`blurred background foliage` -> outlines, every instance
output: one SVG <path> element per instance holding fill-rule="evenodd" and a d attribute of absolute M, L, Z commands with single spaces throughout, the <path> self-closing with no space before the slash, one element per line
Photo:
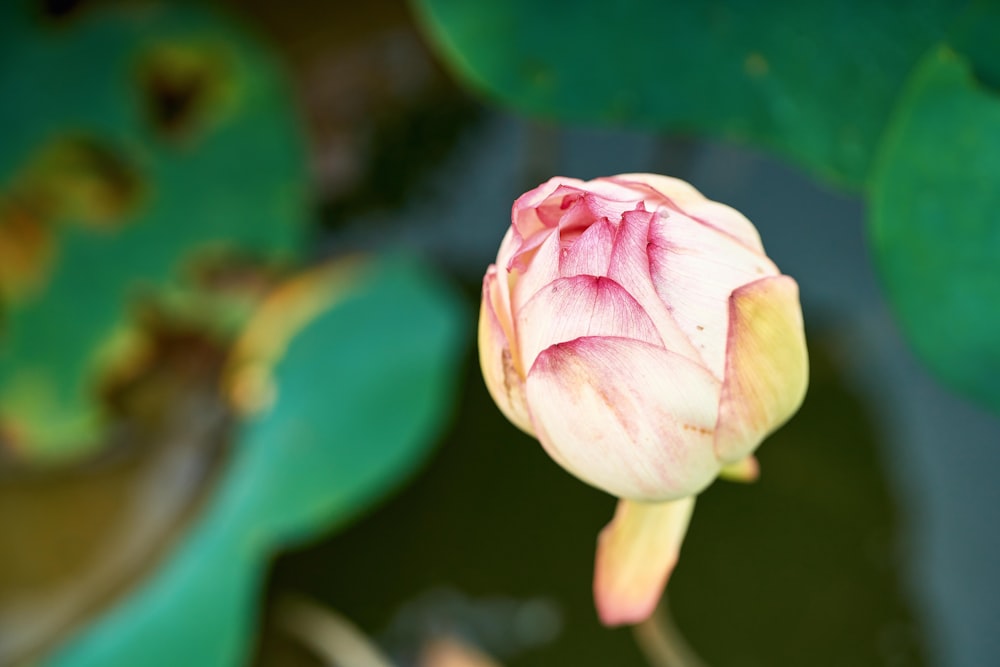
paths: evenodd
<path fill-rule="evenodd" d="M 0 85 L 4 89 L 0 216 L 0 257 L 3 261 L 4 343 L 0 359 L 0 427 L 15 452 L 29 460 L 70 458 L 95 446 L 103 433 L 97 394 L 114 392 L 138 373 L 148 357 L 150 326 L 132 304 L 141 290 L 145 308 L 209 334 L 231 335 L 245 314 L 257 274 L 264 274 L 272 263 L 301 249 L 308 203 L 304 146 L 284 81 L 265 52 L 228 23 L 206 11 L 184 6 L 123 9 L 85 16 L 61 26 L 39 26 L 36 2 L 4 2 L 0 24 Z"/>
<path fill-rule="evenodd" d="M 572 479 L 501 417 L 483 388 L 471 340 L 482 272 L 493 257 L 515 196 L 557 172 L 585 178 L 632 170 L 679 175 L 755 220 L 776 262 L 800 281 L 809 330 L 813 383 L 801 413 L 761 449 L 762 481 L 752 486 L 718 484 L 704 493 L 669 592 L 671 616 L 709 665 L 983 665 L 1000 654 L 989 628 L 1000 584 L 992 566 L 1000 550 L 993 526 L 1000 433 L 998 422 L 928 383 L 899 348 L 869 264 L 874 259 L 896 320 L 927 369 L 982 405 L 1000 409 L 1000 232 L 998 7 L 993 1 L 892 3 L 590 2 L 375 0 L 361 6 L 317 0 L 165 3 L 94 0 L 17 0 L 0 12 L 0 664 L 105 665 L 653 665 L 644 637 L 599 627 L 590 596 L 594 543 L 614 500 Z M 745 147 L 763 149 L 850 196 L 836 195 Z M 867 249 L 863 246 L 858 195 L 867 203 Z M 739 144 L 735 150 L 677 133 Z"/>

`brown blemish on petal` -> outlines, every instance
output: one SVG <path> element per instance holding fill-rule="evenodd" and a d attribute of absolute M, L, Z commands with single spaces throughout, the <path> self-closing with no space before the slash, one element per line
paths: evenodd
<path fill-rule="evenodd" d="M 699 433 L 701 435 L 711 435 L 714 433 L 714 429 L 699 426 L 685 423 L 681 425 L 682 429 L 686 431 Z"/>
<path fill-rule="evenodd" d="M 503 370 L 503 380 L 506 394 L 511 404 L 515 399 L 514 392 L 516 388 L 520 395 L 520 387 L 523 381 L 513 362 L 511 351 L 508 347 L 504 347 L 501 354 L 501 359 Z"/>

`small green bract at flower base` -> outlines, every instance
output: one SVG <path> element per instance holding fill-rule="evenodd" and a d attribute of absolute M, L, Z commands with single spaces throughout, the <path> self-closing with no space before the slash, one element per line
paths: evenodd
<path fill-rule="evenodd" d="M 588 181 L 557 177 L 519 197 L 512 207 L 512 223 L 484 279 L 479 328 L 480 361 L 487 387 L 503 413 L 518 427 L 536 437 L 554 460 L 581 480 L 621 498 L 619 509 L 599 539 L 594 585 L 598 614 L 607 625 L 640 622 L 653 611 L 676 559 L 697 494 L 721 474 L 747 478 L 756 477 L 755 448 L 799 408 L 808 384 L 808 363 L 797 284 L 767 258 L 755 227 L 741 214 L 728 206 L 708 200 L 685 181 L 652 174 L 628 174 Z"/>

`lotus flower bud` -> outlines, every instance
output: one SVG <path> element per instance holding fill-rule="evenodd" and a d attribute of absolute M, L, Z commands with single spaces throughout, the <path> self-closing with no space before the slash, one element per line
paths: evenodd
<path fill-rule="evenodd" d="M 600 540 L 595 585 L 599 614 L 606 623 L 636 622 L 651 613 L 677 555 L 695 496 L 723 472 L 751 478 L 757 469 L 752 453 L 763 439 L 796 412 L 807 387 L 807 358 L 797 284 L 767 258 L 755 227 L 735 209 L 708 200 L 686 182 L 652 174 L 630 174 L 588 181 L 557 177 L 518 198 L 512 208 L 512 223 L 484 280 L 479 329 L 480 360 L 487 387 L 503 413 L 517 426 L 535 436 L 553 459 L 577 477 L 624 500 Z"/>

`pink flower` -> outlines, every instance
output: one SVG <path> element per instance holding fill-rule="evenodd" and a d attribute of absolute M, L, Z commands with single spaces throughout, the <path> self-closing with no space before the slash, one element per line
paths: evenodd
<path fill-rule="evenodd" d="M 721 474 L 755 478 L 754 449 L 798 409 L 807 388 L 808 367 L 797 284 L 767 258 L 755 227 L 737 211 L 707 199 L 686 182 L 652 174 L 628 174 L 588 181 L 557 177 L 521 196 L 513 205 L 512 225 L 484 279 L 479 335 L 481 365 L 488 389 L 504 414 L 521 429 L 537 437 L 551 457 L 575 476 L 622 499 L 613 521 L 600 536 L 594 586 L 598 612 L 606 624 L 637 622 L 652 613 L 676 559 L 696 495 Z"/>

